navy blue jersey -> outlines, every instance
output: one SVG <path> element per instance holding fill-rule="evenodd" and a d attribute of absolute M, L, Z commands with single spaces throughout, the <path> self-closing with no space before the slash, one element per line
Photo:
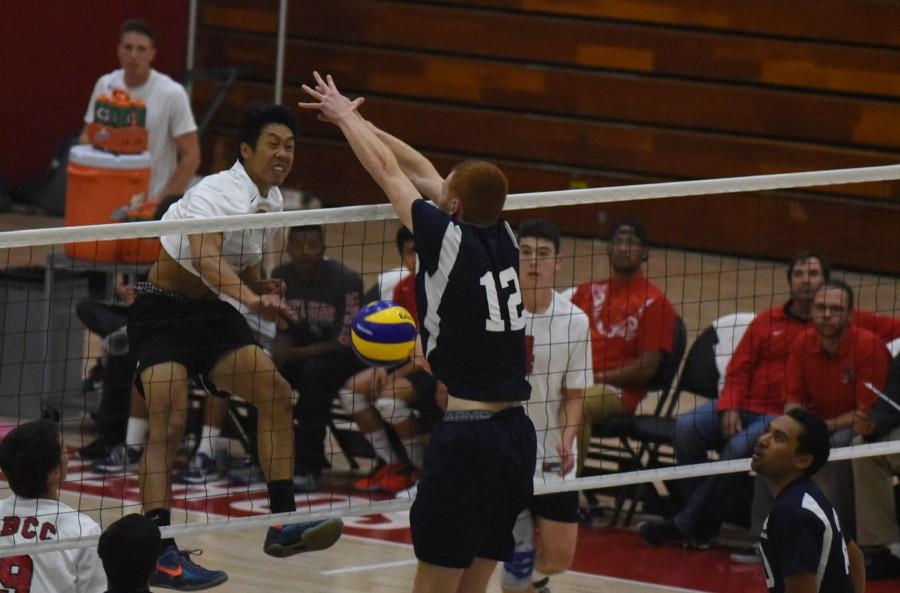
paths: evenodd
<path fill-rule="evenodd" d="M 849 558 L 845 539 L 836 513 L 823 493 L 812 481 L 804 477 L 789 484 L 778 495 L 761 533 L 761 552 L 764 574 L 769 592 L 783 593 L 785 577 L 803 573 L 815 574 L 818 593 L 854 593 L 849 576 Z"/>
<path fill-rule="evenodd" d="M 431 203 L 421 199 L 414 202 L 412 208 L 413 232 L 420 263 L 415 285 L 422 345 L 435 377 L 445 383 L 450 394 L 460 398 L 479 401 L 507 401 L 528 400 L 531 387 L 526 379 L 523 308 L 518 274 L 519 264 L 518 247 L 509 225 L 502 219 L 488 229 L 457 221 Z"/>

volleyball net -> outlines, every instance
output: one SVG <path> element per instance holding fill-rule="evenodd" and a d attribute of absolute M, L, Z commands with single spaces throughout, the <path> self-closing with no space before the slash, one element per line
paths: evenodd
<path fill-rule="evenodd" d="M 208 446 L 219 465 L 203 480 L 172 483 L 173 526 L 164 531 L 173 537 L 328 517 L 359 518 L 361 526 L 381 523 L 384 529 L 404 529 L 427 432 L 419 399 L 429 387 L 427 377 L 399 385 L 374 382 L 348 348 L 347 322 L 366 300 L 391 299 L 410 272 L 392 208 L 384 204 L 176 221 L 149 221 L 0 232 L 0 302 L 3 306 L 0 423 L 5 431 L 40 417 L 59 418 L 72 457 L 59 498 L 71 507 L 104 523 L 140 509 L 141 491 L 134 458 L 102 467 L 103 455 L 93 459 L 86 449 L 100 435 L 109 454 L 119 440 L 138 449 L 146 443 L 126 443 L 128 417 L 138 414 L 131 406 L 134 365 L 124 327 L 135 290 L 143 291 L 162 236 L 240 235 L 263 230 L 273 236 L 260 263 L 262 273 L 286 280 L 288 317 L 282 328 L 240 307 L 259 344 L 272 356 L 293 388 L 295 407 L 314 388 L 302 367 L 314 356 L 327 361 L 317 369 L 331 390 L 325 403 L 330 413 L 313 428 L 303 413 L 294 413 L 298 446 L 328 428 L 324 458 L 313 459 L 301 449 L 295 455 L 323 471 L 318 487 L 296 494 L 296 513 L 271 514 L 256 447 L 258 437 L 255 410 L 237 392 L 213 437 L 202 429 L 209 384 L 190 377 L 187 434 L 172 472 L 190 471 L 189 460 L 206 437 L 218 439 Z M 755 313 L 783 305 L 791 297 L 786 272 L 792 252 L 775 261 L 656 246 L 652 235 L 643 274 L 667 297 L 683 326 L 683 350 L 666 362 L 671 370 L 662 382 L 653 383 L 633 413 L 643 424 L 620 418 L 595 424 L 578 454 L 585 463 L 580 475 L 556 476 L 559 457 L 549 440 L 537 465 L 554 467 L 535 480 L 536 493 L 619 488 L 636 484 L 668 484 L 687 478 L 750 471 L 748 458 L 679 465 L 670 446 L 675 419 L 716 397 L 723 384 L 728 361 Z M 900 165 L 511 195 L 505 208 L 518 221 L 536 210 L 548 221 L 565 220 L 565 208 L 653 200 L 663 210 L 669 201 L 710 194 L 727 201 L 732 194 L 900 180 Z M 554 285 L 565 296 L 578 286 L 611 277 L 609 237 L 563 235 Z M 887 319 L 900 317 L 900 281 L 893 274 L 836 271 L 832 275 L 846 280 L 855 292 L 857 307 Z M 687 381 L 688 360 L 709 328 L 719 330 L 711 351 L 713 367 L 704 382 Z M 0 540 L 0 556 L 96 545 L 96 535 L 74 539 L 16 544 Z M 900 453 L 900 441 L 884 440 L 834 449 L 831 459 L 841 460 Z M 529 403 L 529 414 L 543 414 L 559 432 L 568 427 L 562 393 L 548 393 L 545 401 Z M 364 479 L 382 464 L 403 466 L 407 481 L 386 489 Z M 382 421 L 387 441 L 361 428 L 363 409 Z M 879 403 L 895 398 L 879 377 L 870 390 Z M 884 347 L 900 355 L 891 329 L 884 331 Z M 334 348 L 318 351 L 302 348 L 318 343 L 334 343 Z M 114 381 L 109 372 L 124 361 L 125 371 Z M 848 235 L 834 238 L 835 246 L 859 239 Z"/>

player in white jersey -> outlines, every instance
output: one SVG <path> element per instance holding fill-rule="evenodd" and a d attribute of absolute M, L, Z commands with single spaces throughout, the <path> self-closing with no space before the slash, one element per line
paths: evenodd
<path fill-rule="evenodd" d="M 579 308 L 554 291 L 555 274 L 559 266 L 560 231 L 546 220 L 528 220 L 521 225 L 518 232 L 520 255 L 520 274 L 526 326 L 526 360 L 531 393 L 526 409 L 535 426 L 537 437 L 536 480 L 545 481 L 575 478 L 576 455 L 575 444 L 582 417 L 584 390 L 593 383 L 589 319 Z M 518 517 L 514 531 L 516 546 L 512 561 L 505 563 L 501 581 L 504 592 L 549 591 L 549 576 L 567 570 L 573 560 L 577 539 L 578 493 L 571 491 L 533 497 L 531 503 Z M 541 534 L 541 545 L 535 550 L 535 531 Z"/>
<path fill-rule="evenodd" d="M 18 544 L 26 545 L 100 534 L 100 528 L 94 520 L 59 501 L 59 490 L 66 477 L 67 460 L 58 426 L 50 421 L 42 420 L 23 424 L 12 431 L 0 442 L 0 465 L 14 494 L 0 502 L 0 542 L 5 545 Z M 106 590 L 107 580 L 95 548 L 89 547 L 0 558 L 0 591 L 19 593 L 101 593 Z"/>

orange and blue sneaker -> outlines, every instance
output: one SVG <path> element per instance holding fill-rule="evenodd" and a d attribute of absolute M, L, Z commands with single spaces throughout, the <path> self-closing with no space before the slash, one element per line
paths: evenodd
<path fill-rule="evenodd" d="M 152 587 L 172 589 L 179 591 L 197 591 L 217 586 L 227 581 L 228 577 L 224 571 L 208 570 L 196 564 L 190 559 L 190 555 L 199 555 L 203 553 L 198 550 L 180 550 L 172 544 L 164 549 L 157 562 L 156 569 L 149 580 Z"/>
<path fill-rule="evenodd" d="M 343 523 L 339 518 L 272 526 L 268 530 L 264 545 L 264 552 L 270 556 L 279 557 L 285 557 L 300 553 L 321 550 L 328 548 L 338 541 L 342 533 Z"/>

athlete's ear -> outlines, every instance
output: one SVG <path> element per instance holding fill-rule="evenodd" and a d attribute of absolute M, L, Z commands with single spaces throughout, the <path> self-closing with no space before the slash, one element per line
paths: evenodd
<path fill-rule="evenodd" d="M 252 154 L 252 150 L 248 143 L 242 142 L 240 145 L 240 154 L 244 160 L 248 159 Z"/>
<path fill-rule="evenodd" d="M 814 456 L 810 454 L 799 454 L 795 453 L 794 458 L 794 467 L 801 472 L 805 472 L 805 470 L 811 466 L 814 460 Z"/>

